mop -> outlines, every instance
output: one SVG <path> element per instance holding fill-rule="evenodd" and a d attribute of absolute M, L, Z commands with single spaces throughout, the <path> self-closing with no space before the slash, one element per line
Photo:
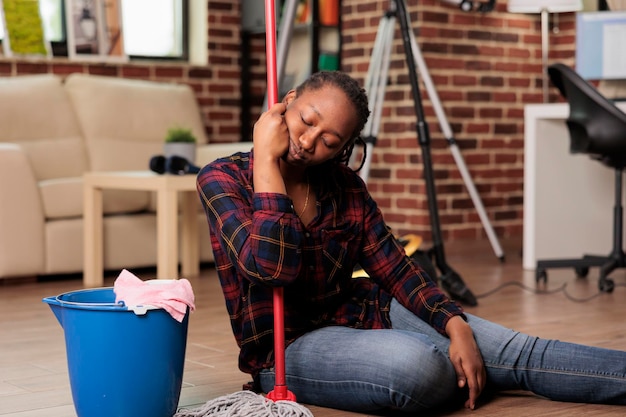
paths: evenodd
<path fill-rule="evenodd" d="M 297 403 L 295 395 L 287 389 L 285 370 L 284 311 L 282 287 L 276 287 L 273 291 L 275 374 L 275 385 L 273 390 L 268 393 L 266 397 L 249 391 L 241 391 L 211 400 L 201 407 L 191 410 L 181 409 L 172 417 L 313 417 L 311 411 Z M 276 65 L 276 48 L 275 13 L 274 0 L 265 0 L 266 39 L 268 101 L 269 106 L 278 102 L 277 70 Z"/>

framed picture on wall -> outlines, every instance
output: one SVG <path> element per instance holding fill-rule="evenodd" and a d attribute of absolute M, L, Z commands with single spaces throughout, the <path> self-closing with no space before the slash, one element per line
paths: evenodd
<path fill-rule="evenodd" d="M 124 52 L 123 41 L 123 32 L 121 14 L 121 0 L 66 0 L 66 10 L 68 55 L 70 59 L 92 59 L 100 61 L 124 61 L 128 59 Z"/>
<path fill-rule="evenodd" d="M 0 0 L 0 18 L 2 21 L 3 34 L 2 51 L 3 56 L 51 56 L 51 51 L 49 43 L 45 39 L 43 25 L 38 2 L 34 1 L 12 0 Z"/>

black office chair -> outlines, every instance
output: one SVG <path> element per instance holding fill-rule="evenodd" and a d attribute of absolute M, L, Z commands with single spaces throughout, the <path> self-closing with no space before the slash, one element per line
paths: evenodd
<path fill-rule="evenodd" d="M 548 73 L 552 82 L 559 90 L 570 106 L 570 114 L 566 122 L 570 136 L 570 153 L 587 153 L 593 158 L 615 170 L 615 197 L 613 219 L 613 250 L 608 256 L 586 255 L 578 259 L 564 259 L 538 260 L 536 268 L 536 281 L 547 281 L 547 268 L 574 268 L 578 277 L 586 277 L 590 267 L 600 267 L 599 287 L 600 291 L 613 292 L 615 282 L 607 277 L 616 268 L 626 267 L 626 255 L 623 250 L 622 174 L 626 163 L 626 114 L 618 108 L 568 66 L 559 63 L 549 66 Z"/>

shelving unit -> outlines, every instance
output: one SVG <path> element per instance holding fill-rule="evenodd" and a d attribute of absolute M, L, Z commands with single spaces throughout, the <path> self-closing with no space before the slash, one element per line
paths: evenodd
<path fill-rule="evenodd" d="M 340 16 L 341 0 L 300 0 L 285 69 L 285 75 L 280 84 L 280 93 L 283 94 L 306 79 L 312 73 L 321 70 L 340 70 L 341 40 L 341 23 Z"/>

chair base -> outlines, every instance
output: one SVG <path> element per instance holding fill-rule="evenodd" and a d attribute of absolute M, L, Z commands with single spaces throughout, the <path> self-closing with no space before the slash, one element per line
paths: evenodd
<path fill-rule="evenodd" d="M 546 269 L 551 268 L 574 268 L 578 277 L 585 277 L 588 273 L 590 267 L 600 267 L 600 275 L 598 285 L 601 292 L 612 292 L 615 286 L 613 281 L 607 277 L 614 269 L 626 267 L 626 255 L 623 249 L 623 219 L 622 192 L 622 181 L 623 167 L 619 166 L 614 169 L 615 175 L 615 200 L 613 212 L 613 248 L 611 252 L 608 256 L 604 256 L 586 255 L 578 259 L 564 259 L 542 260 L 537 261 L 535 281 L 538 283 L 542 280 L 547 283 L 547 274 Z"/>
<path fill-rule="evenodd" d="M 547 269 L 566 268 L 574 268 L 578 277 L 586 277 L 591 267 L 600 267 L 600 274 L 598 284 L 600 291 L 605 292 L 612 292 L 616 284 L 607 276 L 616 269 L 626 267 L 626 254 L 621 250 L 614 250 L 609 256 L 585 255 L 581 258 L 575 259 L 565 259 L 541 260 L 537 262 L 535 277 L 537 284 L 541 281 L 547 282 Z"/>

